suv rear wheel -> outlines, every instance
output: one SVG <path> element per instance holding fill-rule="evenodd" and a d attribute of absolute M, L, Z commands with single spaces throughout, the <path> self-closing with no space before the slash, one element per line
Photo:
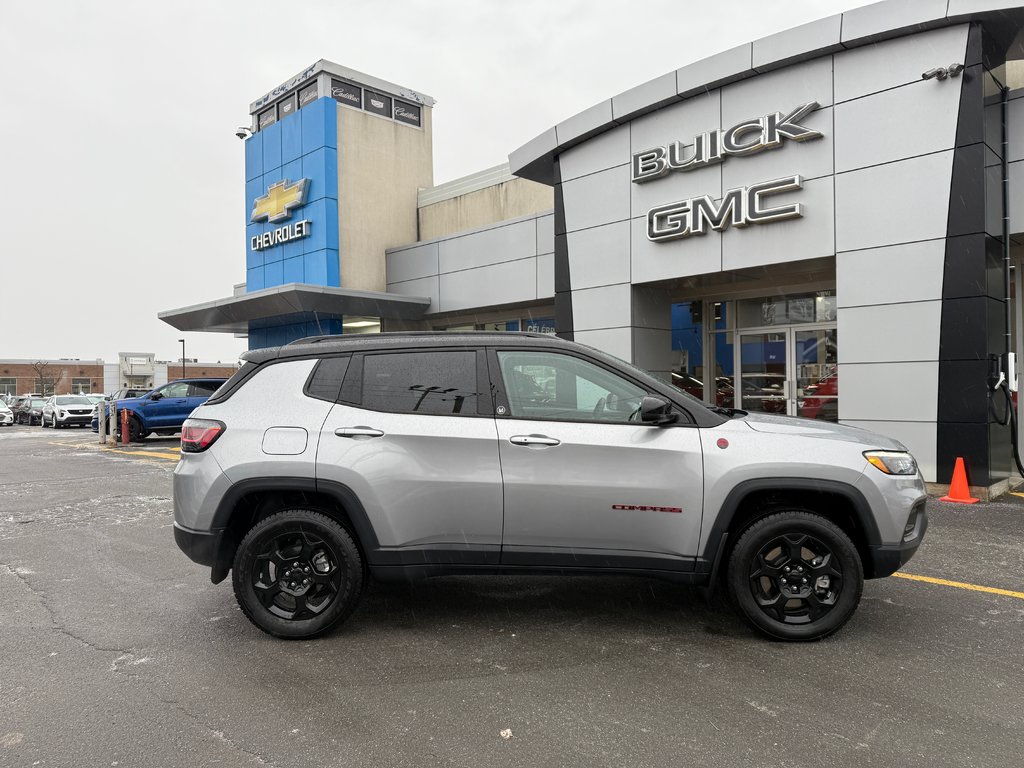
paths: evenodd
<path fill-rule="evenodd" d="M 353 539 L 343 527 L 324 514 L 304 509 L 293 509 L 277 513 L 261 521 L 247 533 L 238 548 L 233 565 L 233 584 L 236 598 L 244 614 L 260 629 L 274 636 L 290 639 L 308 638 L 325 632 L 346 619 L 358 604 L 363 585 L 363 566 L 359 551 Z"/>
<path fill-rule="evenodd" d="M 801 641 L 819 640 L 839 630 L 852 615 L 860 600 L 864 580 L 862 563 L 854 545 L 847 535 L 831 521 L 808 511 L 795 510 L 774 513 L 757 521 L 742 534 L 732 553 L 726 575 L 731 597 L 749 623 L 764 634 L 777 639 Z"/>

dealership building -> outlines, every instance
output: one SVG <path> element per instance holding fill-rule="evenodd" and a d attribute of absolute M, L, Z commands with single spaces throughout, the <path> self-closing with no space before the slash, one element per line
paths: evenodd
<path fill-rule="evenodd" d="M 215 331 L 247 336 L 251 348 L 279 345 L 309 335 L 415 329 L 491 329 L 551 332 L 613 353 L 721 405 L 834 420 L 893 436 L 913 450 L 928 482 L 948 482 L 957 456 L 966 458 L 972 487 L 1003 490 L 1014 466 L 1004 393 L 990 394 L 989 374 L 1022 344 L 1020 301 L 1024 224 L 1024 6 L 971 0 L 888 0 L 787 30 L 668 72 L 564 120 L 509 154 L 509 163 L 437 186 L 433 185 L 431 96 L 322 60 L 250 104 L 251 133 L 245 141 L 245 280 L 223 299 L 159 313 L 181 331 Z"/>

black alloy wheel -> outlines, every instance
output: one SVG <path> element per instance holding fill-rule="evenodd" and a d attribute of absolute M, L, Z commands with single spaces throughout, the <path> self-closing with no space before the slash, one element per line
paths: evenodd
<path fill-rule="evenodd" d="M 730 593 L 746 619 L 757 629 L 773 638 L 787 640 L 817 640 L 828 636 L 843 626 L 857 608 L 863 587 L 863 567 L 854 544 L 840 528 L 827 519 L 808 511 L 795 510 L 775 513 L 757 521 L 741 536 L 732 554 L 727 575 Z"/>
<path fill-rule="evenodd" d="M 146 435 L 138 418 L 132 415 L 129 419 L 129 442 L 140 442 Z M 118 433 L 120 436 L 120 423 L 119 421 Z"/>
<path fill-rule="evenodd" d="M 236 598 L 244 614 L 261 630 L 277 637 L 292 639 L 308 638 L 326 632 L 349 616 L 359 602 L 364 582 L 362 558 L 352 537 L 339 523 L 326 515 L 310 510 L 294 509 L 277 513 L 259 522 L 245 537 L 238 548 L 233 565 L 233 584 Z"/>

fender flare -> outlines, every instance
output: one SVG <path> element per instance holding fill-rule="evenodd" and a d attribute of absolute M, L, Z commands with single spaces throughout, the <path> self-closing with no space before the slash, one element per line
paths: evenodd
<path fill-rule="evenodd" d="M 812 478 L 785 478 L 774 477 L 750 479 L 740 482 L 730 490 L 717 515 L 702 554 L 698 561 L 698 570 L 703 563 L 704 572 L 717 573 L 722 565 L 721 561 L 726 550 L 725 541 L 727 536 L 735 539 L 737 533 L 731 530 L 732 521 L 743 500 L 752 493 L 763 491 L 813 491 L 839 495 L 848 500 L 854 512 L 855 518 L 865 536 L 865 543 L 869 548 L 881 544 L 881 536 L 870 506 L 863 494 L 853 486 L 845 482 Z"/>
<path fill-rule="evenodd" d="M 254 492 L 295 492 L 324 494 L 331 498 L 344 510 L 367 557 L 379 547 L 379 542 L 362 503 L 354 491 L 346 485 L 331 481 L 306 478 L 265 476 L 243 480 L 233 484 L 219 501 L 211 523 L 211 530 L 221 534 L 228 528 L 233 514 L 242 497 Z M 222 534 L 218 557 L 221 561 L 224 556 L 223 547 L 230 544 Z"/>

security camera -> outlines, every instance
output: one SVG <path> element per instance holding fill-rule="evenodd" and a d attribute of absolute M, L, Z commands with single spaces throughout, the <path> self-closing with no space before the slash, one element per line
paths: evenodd
<path fill-rule="evenodd" d="M 922 73 L 921 77 L 924 79 L 934 79 L 942 80 L 946 79 L 949 73 L 944 67 L 936 67 Z"/>
<path fill-rule="evenodd" d="M 953 63 L 946 68 L 949 76 L 954 77 L 958 76 L 965 68 L 963 64 L 959 63 Z"/>
<path fill-rule="evenodd" d="M 252 135 L 252 131 L 246 127 L 238 127 L 235 133 L 236 137 L 242 140 L 247 138 Z"/>

